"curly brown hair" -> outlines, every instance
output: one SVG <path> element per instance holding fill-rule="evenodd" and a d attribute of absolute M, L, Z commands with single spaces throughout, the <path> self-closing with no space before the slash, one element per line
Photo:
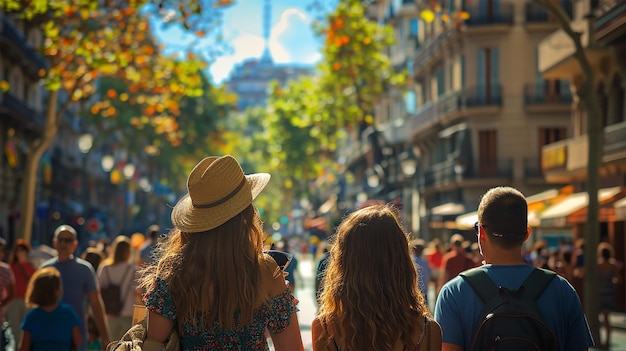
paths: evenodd
<path fill-rule="evenodd" d="M 260 217 L 252 205 L 222 225 L 206 232 L 194 233 L 185 233 L 175 228 L 168 234 L 167 238 L 159 243 L 156 249 L 159 257 L 158 264 L 144 267 L 139 285 L 147 291 L 155 290 L 157 277 L 167 282 L 175 304 L 179 323 L 195 323 L 198 313 L 202 315 L 202 325 L 209 326 L 216 322 L 225 330 L 233 330 L 235 323 L 235 311 L 240 311 L 239 319 L 242 324 L 251 323 L 256 302 L 263 293 L 261 278 L 261 266 L 265 259 L 262 253 L 264 234 Z"/>
<path fill-rule="evenodd" d="M 416 349 L 418 342 L 414 336 L 416 330 L 422 330 L 424 323 L 424 316 L 431 316 L 417 285 L 417 274 L 409 252 L 409 240 L 400 225 L 396 209 L 389 205 L 374 205 L 357 211 L 346 217 L 338 228 L 330 253 L 330 260 L 324 280 L 324 287 L 320 300 L 320 309 L 317 317 L 328 343 L 336 342 L 341 350 L 390 350 L 399 339 L 409 349 Z"/>

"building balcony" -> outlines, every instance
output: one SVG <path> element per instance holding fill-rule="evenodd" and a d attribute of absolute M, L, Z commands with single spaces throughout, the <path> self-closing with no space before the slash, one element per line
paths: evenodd
<path fill-rule="evenodd" d="M 541 162 L 542 170 L 546 178 L 551 182 L 566 182 L 574 178 L 585 177 L 588 158 L 588 135 L 584 135 L 573 138 L 567 139 L 546 145 L 542 149 L 542 158 Z M 619 163 L 623 165 L 626 163 L 626 122 L 621 122 L 616 124 L 610 125 L 604 128 L 603 140 L 604 138 L 602 164 L 605 165 Z"/>
<path fill-rule="evenodd" d="M 416 49 L 413 61 L 413 68 L 416 76 L 423 72 L 428 71 L 433 64 L 443 59 L 444 48 L 448 47 L 456 40 L 460 39 L 460 32 L 456 29 L 448 29 L 433 38 L 427 39 L 421 42 L 416 37 Z"/>
<path fill-rule="evenodd" d="M 16 122 L 17 125 L 32 131 L 38 134 L 41 134 L 44 128 L 44 117 L 39 113 L 30 107 L 27 103 L 8 92 L 0 93 L 0 115 L 6 115 Z"/>
<path fill-rule="evenodd" d="M 0 47 L 2 52 L 10 56 L 13 54 L 16 63 L 18 63 L 29 69 L 29 75 L 39 78 L 39 70 L 47 68 L 47 63 L 43 57 L 32 47 L 28 44 L 26 39 L 6 16 L 2 16 L 2 23 L 0 27 Z"/>
<path fill-rule="evenodd" d="M 542 7 L 531 2 L 525 4 L 525 20 L 526 24 L 551 23 L 556 25 L 556 21 L 552 19 L 552 17 L 545 8 Z M 559 4 L 569 18 L 572 18 L 573 14 L 572 0 L 560 0 Z"/>
<path fill-rule="evenodd" d="M 594 12 L 595 17 L 594 28 L 594 39 L 603 44 L 608 44 L 612 42 L 618 42 L 618 39 L 626 40 L 626 0 L 612 0 L 610 1 L 604 1 L 604 4 L 599 6 Z"/>
<path fill-rule="evenodd" d="M 397 9 L 397 14 L 399 17 L 403 17 L 417 15 L 419 14 L 418 8 L 416 4 L 415 0 L 403 0 L 401 6 Z"/>
<path fill-rule="evenodd" d="M 576 48 L 573 42 L 567 33 L 564 30 L 560 29 L 544 38 L 539 44 L 538 49 L 538 65 L 540 71 L 546 79 L 554 79 L 571 78 L 582 73 L 579 65 L 575 57 Z M 590 32 L 592 34 L 590 19 L 575 20 L 571 24 L 572 30 L 581 33 L 581 43 L 592 66 L 599 65 L 601 60 L 607 55 L 607 49 L 603 49 L 591 44 Z"/>
<path fill-rule="evenodd" d="M 566 112 L 571 110 L 572 96 L 570 89 L 561 88 L 559 92 L 554 89 L 550 89 L 550 84 L 555 82 L 542 81 L 538 83 L 526 84 L 524 87 L 524 104 L 526 111 L 534 113 L 545 112 Z"/>
<path fill-rule="evenodd" d="M 514 22 L 514 4 L 498 2 L 492 6 L 470 6 L 464 10 L 470 13 L 470 18 L 463 23 L 466 25 L 467 31 L 470 34 L 478 32 L 483 33 L 491 33 L 505 31 L 509 30 Z"/>
<path fill-rule="evenodd" d="M 463 114 L 476 115 L 489 115 L 495 111 L 499 111 L 502 105 L 502 89 L 500 85 L 496 85 L 489 87 L 484 87 L 478 86 L 465 89 L 447 94 L 441 96 L 438 101 L 429 103 L 415 113 L 408 116 L 405 126 L 410 130 L 410 135 L 414 137 L 421 132 L 441 123 L 447 124 L 452 122 Z"/>
<path fill-rule="evenodd" d="M 523 160 L 524 170 L 524 179 L 528 180 L 534 178 L 543 178 L 543 172 L 541 166 L 541 160 L 536 157 L 532 158 L 526 158 Z"/>
<path fill-rule="evenodd" d="M 498 159 L 488 165 L 478 165 L 475 169 L 462 165 L 467 162 L 460 159 L 450 159 L 430 166 L 423 174 L 419 182 L 422 189 L 426 192 L 431 192 L 452 189 L 470 185 L 489 184 L 496 184 L 506 182 L 512 180 L 513 176 L 513 164 L 512 159 Z"/>

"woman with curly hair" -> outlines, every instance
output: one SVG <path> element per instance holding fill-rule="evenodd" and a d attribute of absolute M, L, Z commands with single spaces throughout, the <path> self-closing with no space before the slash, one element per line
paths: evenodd
<path fill-rule="evenodd" d="M 143 344 L 144 350 L 160 350 L 175 327 L 179 335 L 181 350 L 268 350 L 266 331 L 268 331 L 276 351 L 302 351 L 303 347 L 296 312 L 295 300 L 285 282 L 283 273 L 271 256 L 263 253 L 264 234 L 260 217 L 251 203 L 270 180 L 270 175 L 264 173 L 245 176 L 239 163 L 231 156 L 205 158 L 191 171 L 187 183 L 188 193 L 175 205 L 171 216 L 174 227 L 165 240 L 159 243 L 156 249 L 157 264 L 146 267 L 140 284 L 145 291 L 144 302 L 148 310 L 147 339 Z"/>
<path fill-rule="evenodd" d="M 395 209 L 388 205 L 374 205 L 357 211 L 346 217 L 338 228 L 330 253 L 330 259 L 324 280 L 324 287 L 321 294 L 319 312 L 312 325 L 313 351 L 360 351 L 369 350 L 410 351 L 441 350 L 441 329 L 433 319 L 418 288 L 416 271 L 410 256 L 408 239 L 401 227 Z"/>

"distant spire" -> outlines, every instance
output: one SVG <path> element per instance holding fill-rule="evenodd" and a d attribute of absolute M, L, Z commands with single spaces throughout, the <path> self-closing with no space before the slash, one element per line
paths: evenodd
<path fill-rule="evenodd" d="M 263 17 L 263 31 L 265 42 L 265 46 L 264 51 L 262 57 L 262 61 L 272 62 L 271 54 L 269 48 L 269 44 L 271 24 L 271 5 L 270 0 L 264 0 Z"/>

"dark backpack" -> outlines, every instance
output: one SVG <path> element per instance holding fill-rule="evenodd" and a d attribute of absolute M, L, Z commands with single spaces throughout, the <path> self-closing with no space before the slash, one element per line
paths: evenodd
<path fill-rule="evenodd" d="M 479 267 L 464 272 L 460 274 L 472 287 L 481 299 L 484 305 L 473 335 L 471 350 L 558 350 L 558 342 L 554 332 L 544 320 L 536 304 L 537 299 L 556 274 L 552 271 L 536 268 L 529 276 L 518 290 L 510 290 L 504 287 L 497 287 L 484 270 Z"/>
<path fill-rule="evenodd" d="M 103 300 L 105 309 L 107 314 L 114 316 L 118 316 L 123 308 L 125 300 L 126 294 L 122 294 L 121 286 L 126 280 L 129 271 L 131 267 L 129 265 L 127 268 L 123 278 L 120 282 L 120 284 L 114 284 L 111 280 L 109 274 L 109 267 L 103 267 L 108 281 L 108 285 L 102 288 L 100 292 Z"/>

